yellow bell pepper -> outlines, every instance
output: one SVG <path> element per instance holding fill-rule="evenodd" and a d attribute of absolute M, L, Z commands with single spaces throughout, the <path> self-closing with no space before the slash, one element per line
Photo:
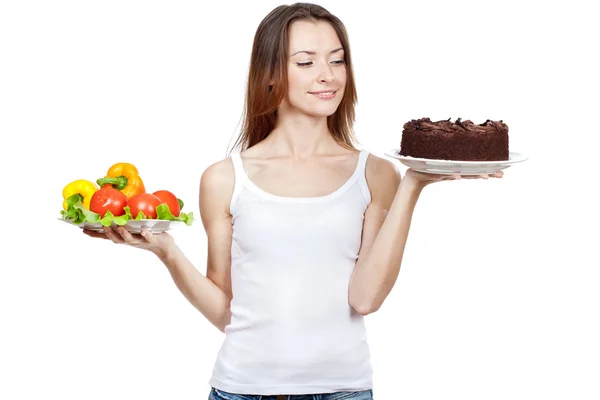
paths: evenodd
<path fill-rule="evenodd" d="M 82 196 L 83 200 L 83 204 L 89 211 L 90 203 L 93 194 L 99 189 L 94 183 L 87 180 L 80 179 L 72 182 L 65 186 L 62 192 L 63 199 L 63 206 L 64 210 L 67 210 L 67 206 L 66 199 L 74 194 L 78 194 Z"/>
<path fill-rule="evenodd" d="M 111 186 L 115 189 L 121 191 L 128 199 L 138 194 L 145 193 L 145 187 L 136 167 L 132 164 L 128 163 L 118 163 L 110 167 L 105 177 L 97 180 L 98 185 L 102 187 Z"/>

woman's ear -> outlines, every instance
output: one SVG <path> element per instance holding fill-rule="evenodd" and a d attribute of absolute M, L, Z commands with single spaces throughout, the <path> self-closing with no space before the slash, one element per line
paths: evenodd
<path fill-rule="evenodd" d="M 273 80 L 272 78 L 269 82 L 268 87 L 268 91 L 269 93 L 272 92 L 275 82 L 274 78 Z"/>

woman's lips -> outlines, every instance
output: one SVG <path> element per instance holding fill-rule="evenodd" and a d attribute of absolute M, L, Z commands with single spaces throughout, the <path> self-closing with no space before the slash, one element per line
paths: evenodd
<path fill-rule="evenodd" d="M 323 91 L 307 92 L 310 94 L 315 96 L 319 98 L 319 99 L 328 100 L 335 98 L 337 91 L 338 90 L 330 90 L 328 91 Z"/>

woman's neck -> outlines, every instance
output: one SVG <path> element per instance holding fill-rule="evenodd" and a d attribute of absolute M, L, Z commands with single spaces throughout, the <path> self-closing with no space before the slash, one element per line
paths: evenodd
<path fill-rule="evenodd" d="M 328 129 L 326 117 L 311 117 L 306 115 L 286 116 L 279 116 L 278 122 L 275 128 L 265 140 L 265 144 L 270 148 L 270 152 L 278 155 L 300 159 L 308 158 L 312 156 L 331 152 L 333 148 L 338 146 Z"/>

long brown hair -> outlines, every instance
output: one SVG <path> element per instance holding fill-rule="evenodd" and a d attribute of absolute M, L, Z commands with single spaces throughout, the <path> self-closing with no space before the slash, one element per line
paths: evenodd
<path fill-rule="evenodd" d="M 347 74 L 347 80 L 344 95 L 336 112 L 327 118 L 328 127 L 336 141 L 344 147 L 353 149 L 357 140 L 352 129 L 355 118 L 355 106 L 357 99 L 347 32 L 341 20 L 319 5 L 306 3 L 296 3 L 292 5 L 283 5 L 276 8 L 267 15 L 260 24 L 255 34 L 251 56 L 242 126 L 241 131 L 232 149 L 239 147 L 242 152 L 266 138 L 275 127 L 277 120 L 277 109 L 287 93 L 287 66 L 289 35 L 289 28 L 292 22 L 299 20 L 326 21 L 334 28 L 343 47 Z"/>

